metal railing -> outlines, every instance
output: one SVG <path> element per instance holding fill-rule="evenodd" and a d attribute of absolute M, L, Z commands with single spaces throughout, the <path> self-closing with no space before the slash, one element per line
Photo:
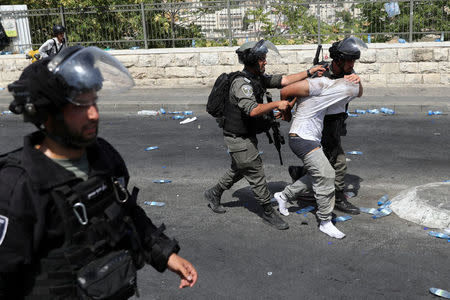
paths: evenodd
<path fill-rule="evenodd" d="M 0 17 L 18 20 L 27 20 L 31 39 L 30 47 L 37 48 L 50 37 L 53 24 L 61 24 L 67 28 L 66 36 L 69 44 L 95 45 L 99 47 L 121 49 L 205 46 L 221 46 L 236 45 L 244 41 L 264 38 L 269 39 L 278 44 L 324 43 L 334 41 L 347 35 L 359 36 L 367 42 L 384 42 L 393 40 L 413 42 L 425 39 L 442 41 L 450 39 L 450 5 L 448 1 L 428 0 L 400 0 L 394 3 L 393 10 L 386 10 L 384 1 L 375 0 L 333 1 L 322 1 L 318 2 L 295 0 L 274 1 L 216 0 L 200 2 L 182 2 L 168 0 L 160 3 L 147 3 L 101 7 L 90 7 L 39 9 L 33 9 L 22 11 L 0 11 Z"/>

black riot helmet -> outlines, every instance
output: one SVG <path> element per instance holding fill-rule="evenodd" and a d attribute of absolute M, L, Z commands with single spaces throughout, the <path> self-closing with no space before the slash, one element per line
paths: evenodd
<path fill-rule="evenodd" d="M 257 42 L 253 41 L 251 42 L 247 42 L 240 46 L 236 51 L 238 55 L 239 62 L 245 65 L 249 66 L 253 66 L 257 64 L 258 60 L 265 56 L 268 52 L 269 49 L 274 51 L 279 54 L 278 50 L 272 42 L 263 40 Z"/>
<path fill-rule="evenodd" d="M 64 33 L 65 31 L 65 27 L 64 27 L 61 25 L 54 25 L 53 28 L 53 36 L 56 36 L 57 34 Z"/>
<path fill-rule="evenodd" d="M 23 114 L 25 122 L 31 122 L 41 129 L 41 125 L 47 120 L 49 114 L 56 115 L 64 105 L 71 103 L 78 106 L 89 106 L 95 103 L 83 103 L 77 96 L 83 93 L 91 91 L 100 91 L 104 92 L 122 90 L 130 88 L 134 85 L 134 81 L 127 70 L 118 60 L 99 48 L 93 47 L 72 46 L 64 49 L 57 55 L 52 58 L 46 58 L 29 65 L 23 72 L 18 80 L 8 85 L 8 90 L 12 93 L 14 98 L 9 107 L 14 114 Z"/>
<path fill-rule="evenodd" d="M 330 56 L 333 60 L 356 60 L 360 58 L 362 48 L 363 49 L 367 49 L 367 45 L 360 39 L 356 37 L 348 37 L 341 41 L 335 42 L 331 45 L 333 46 L 329 48 Z"/>

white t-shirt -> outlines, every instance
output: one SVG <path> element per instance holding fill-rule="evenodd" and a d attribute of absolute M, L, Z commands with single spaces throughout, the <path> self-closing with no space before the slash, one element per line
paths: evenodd
<path fill-rule="evenodd" d="M 39 54 L 40 52 L 42 58 L 44 58 L 50 55 L 55 55 L 60 52 L 65 45 L 65 43 L 60 43 L 58 39 L 57 38 L 53 38 L 48 40 L 39 48 Z"/>
<path fill-rule="evenodd" d="M 344 79 L 339 79 L 333 80 L 326 77 L 319 77 L 317 78 L 308 78 L 309 88 L 309 96 L 298 100 L 291 127 L 289 133 L 294 133 L 303 139 L 321 142 L 323 125 L 323 121 L 325 114 L 330 114 L 328 108 L 334 105 L 337 107 L 343 103 L 344 106 L 359 94 L 359 84 L 352 83 Z"/>

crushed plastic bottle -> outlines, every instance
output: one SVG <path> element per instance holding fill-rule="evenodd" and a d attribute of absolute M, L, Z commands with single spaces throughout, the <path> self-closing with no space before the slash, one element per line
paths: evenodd
<path fill-rule="evenodd" d="M 389 198 L 387 194 L 384 195 L 378 200 L 377 205 L 379 206 L 384 204 Z"/>
<path fill-rule="evenodd" d="M 364 110 L 356 109 L 355 112 L 357 114 L 366 114 L 366 111 Z"/>
<path fill-rule="evenodd" d="M 4 111 L 0 114 L 4 115 L 8 114 L 12 114 L 12 112 L 8 110 L 9 111 Z"/>
<path fill-rule="evenodd" d="M 448 291 L 433 287 L 429 289 L 430 293 L 431 293 L 438 296 L 445 298 L 450 299 L 450 292 Z"/>
<path fill-rule="evenodd" d="M 434 111 L 430 110 L 426 113 L 429 115 L 441 115 L 444 114 L 440 111 Z"/>
<path fill-rule="evenodd" d="M 375 108 L 376 109 L 369 109 L 368 108 L 367 113 L 372 114 L 379 114 L 380 111 L 379 110 Z"/>
<path fill-rule="evenodd" d="M 166 112 L 164 108 L 160 108 L 159 112 L 162 114 L 166 114 Z"/>
<path fill-rule="evenodd" d="M 391 115 L 395 114 L 395 111 L 391 109 L 383 107 L 379 109 L 381 110 L 380 111 L 385 114 L 389 114 Z"/>
<path fill-rule="evenodd" d="M 373 219 L 375 219 L 387 216 L 391 214 L 392 212 L 392 211 L 389 207 L 385 207 L 387 208 L 384 208 L 377 213 L 372 216 Z"/>
<path fill-rule="evenodd" d="M 147 205 L 153 206 L 157 206 L 161 207 L 165 205 L 165 203 L 164 202 L 148 201 L 144 201 L 144 204 Z"/>
<path fill-rule="evenodd" d="M 378 213 L 379 212 L 378 209 L 374 208 L 371 208 L 359 207 L 360 211 L 365 213 L 374 215 Z"/>
<path fill-rule="evenodd" d="M 347 154 L 354 155 L 361 155 L 364 153 L 360 151 L 348 151 Z"/>
<path fill-rule="evenodd" d="M 173 181 L 166 179 L 161 179 L 159 180 L 153 180 L 153 183 L 162 183 L 160 184 L 166 183 L 170 183 Z"/>
<path fill-rule="evenodd" d="M 389 199 L 388 201 L 387 201 L 378 208 L 378 211 L 382 211 L 381 210 L 390 206 L 391 202 Z"/>
<path fill-rule="evenodd" d="M 446 239 L 450 239 L 450 236 L 446 234 L 438 232 L 433 231 L 429 231 L 428 233 L 429 235 L 437 238 Z"/>
<path fill-rule="evenodd" d="M 352 217 L 348 215 L 344 216 L 340 216 L 333 219 L 332 220 L 332 221 L 337 222 L 344 222 L 352 219 Z"/>
<path fill-rule="evenodd" d="M 159 149 L 159 147 L 157 146 L 151 146 L 147 148 L 146 147 L 145 151 L 149 151 L 157 149 Z"/>
<path fill-rule="evenodd" d="M 187 117 L 180 115 L 174 115 L 176 116 L 172 116 L 172 119 L 177 120 L 184 119 Z"/>
<path fill-rule="evenodd" d="M 357 117 L 360 115 L 356 114 L 348 113 L 346 114 L 350 117 Z"/>
<path fill-rule="evenodd" d="M 140 115 L 149 115 L 154 116 L 158 115 L 159 112 L 158 111 L 150 110 L 140 110 L 142 111 L 138 111 L 137 114 Z"/>
<path fill-rule="evenodd" d="M 186 115 L 192 115 L 193 113 L 193 111 L 184 111 L 183 114 Z"/>
<path fill-rule="evenodd" d="M 297 214 L 301 214 L 309 212 L 314 210 L 316 208 L 312 206 L 308 206 L 306 207 L 301 209 L 296 212 Z"/>

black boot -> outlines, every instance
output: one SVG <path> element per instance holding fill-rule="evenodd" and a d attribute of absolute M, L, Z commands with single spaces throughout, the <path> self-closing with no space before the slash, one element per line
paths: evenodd
<path fill-rule="evenodd" d="M 306 174 L 306 170 L 301 166 L 289 166 L 288 171 L 290 176 L 292 180 L 292 182 L 294 182 L 299 179 Z"/>
<path fill-rule="evenodd" d="M 289 225 L 279 216 L 277 212 L 273 209 L 271 204 L 270 204 L 263 206 L 264 211 L 261 217 L 267 223 L 271 226 L 279 230 L 284 230 L 289 228 Z"/>
<path fill-rule="evenodd" d="M 355 215 L 360 214 L 360 212 L 359 208 L 350 203 L 345 196 L 343 191 L 336 191 L 335 194 L 335 209 L 340 210 L 340 211 Z"/>
<path fill-rule="evenodd" d="M 215 186 L 205 191 L 204 194 L 205 197 L 209 203 L 208 205 L 214 213 L 225 213 L 226 211 L 222 205 L 220 204 L 221 196 L 224 190 L 218 185 L 220 184 L 216 184 Z"/>

